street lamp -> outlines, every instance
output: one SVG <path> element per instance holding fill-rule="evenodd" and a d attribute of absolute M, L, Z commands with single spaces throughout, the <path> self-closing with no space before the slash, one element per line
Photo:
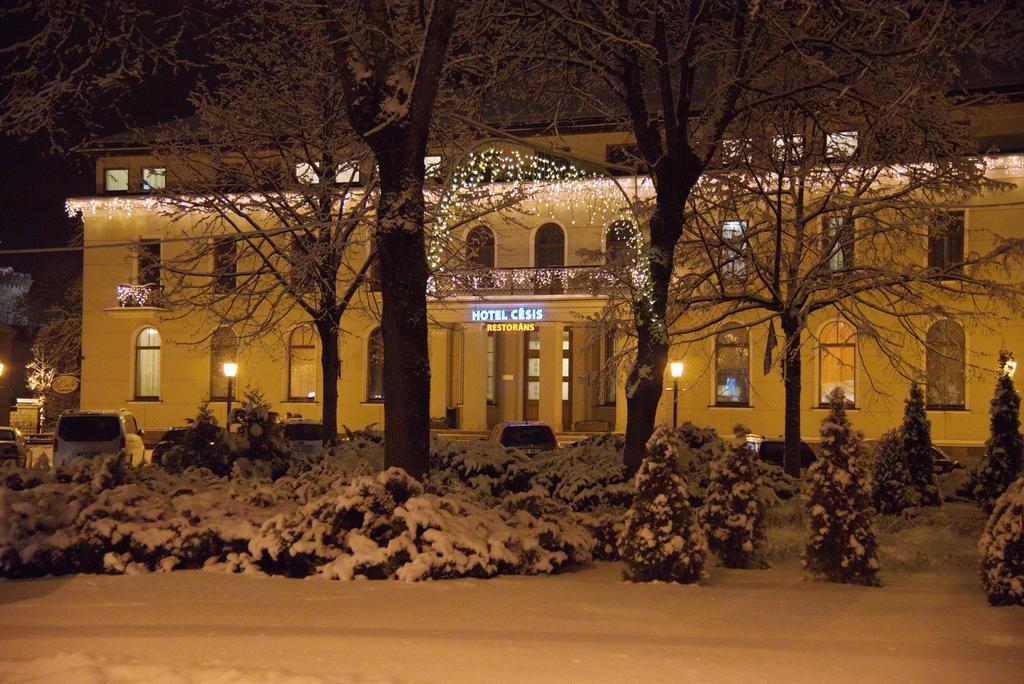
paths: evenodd
<path fill-rule="evenodd" d="M 1017 362 L 1013 359 L 1009 359 L 1004 363 L 1003 370 L 1004 374 L 1012 379 L 1014 376 L 1017 366 Z"/>
<path fill-rule="evenodd" d="M 224 362 L 222 367 L 223 373 L 227 380 L 226 420 L 226 428 L 230 433 L 230 422 L 232 397 L 233 381 L 237 373 L 238 368 L 238 364 L 233 362 Z"/>
<path fill-rule="evenodd" d="M 673 428 L 678 428 L 678 380 L 682 377 L 684 369 L 684 363 L 680 361 L 670 363 L 670 372 L 673 379 Z"/>

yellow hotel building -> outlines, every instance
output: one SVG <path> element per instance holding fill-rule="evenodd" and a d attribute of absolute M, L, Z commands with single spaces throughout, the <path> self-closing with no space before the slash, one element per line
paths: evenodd
<path fill-rule="evenodd" d="M 543 420 L 560 432 L 624 431 L 626 364 L 609 374 L 609 363 L 623 342 L 596 322 L 609 296 L 580 285 L 601 270 L 594 257 L 613 248 L 616 237 L 605 214 L 594 210 L 590 196 L 546 196 L 543 209 L 522 212 L 514 221 L 491 220 L 464 230 L 461 242 L 474 245 L 471 259 L 485 272 L 481 278 L 440 273 L 433 285 L 446 296 L 430 302 L 431 414 L 437 426 L 478 433 L 504 420 Z M 223 416 L 226 388 L 219 364 L 235 347 L 230 330 L 219 331 L 210 341 L 211 330 L 193 317 L 179 318 L 159 305 L 159 263 L 184 248 L 173 240 L 184 228 L 164 218 L 149 191 L 174 177 L 121 137 L 98 151 L 95 168 L 96 195 L 69 199 L 69 210 L 81 211 L 84 221 L 83 353 L 81 403 L 83 409 L 130 409 L 151 433 L 184 423 L 205 399 Z M 783 385 L 778 362 L 767 375 L 761 371 L 768 326 L 762 325 L 673 348 L 669 359 L 685 364 L 679 387 L 679 417 L 729 434 L 738 422 L 757 433 L 775 437 L 783 432 Z M 851 421 L 871 440 L 899 422 L 908 385 L 890 369 L 889 361 L 857 348 L 856 332 L 832 314 L 822 313 L 809 323 L 813 341 L 803 346 L 802 429 L 807 442 L 816 442 L 822 396 L 839 383 L 854 399 Z M 1003 346 L 1024 356 L 1024 318 L 1015 314 L 990 326 L 941 321 L 945 339 L 958 340 L 964 361 L 941 405 L 930 406 L 934 442 L 957 454 L 985 443 L 997 352 Z M 279 413 L 319 418 L 322 387 L 316 337 L 303 321 L 297 320 L 257 343 L 243 342 L 237 352 L 238 387 L 259 386 Z M 976 124 L 983 144 L 1000 149 L 989 157 L 990 177 L 1011 183 L 1012 190 L 975 197 L 963 212 L 963 249 L 971 250 L 972 236 L 988 231 L 1024 239 L 1024 155 L 1024 101 L 991 107 Z M 383 422 L 379 332 L 370 307 L 358 307 L 343 319 L 338 423 L 355 428 Z M 598 125 L 579 125 L 554 138 L 538 136 L 533 141 L 569 150 L 582 159 L 604 160 L 615 146 L 629 143 L 627 136 Z M 659 408 L 662 421 L 672 421 L 671 378 L 666 377 L 666 393 Z M 904 352 L 926 358 L 916 341 Z M 836 367 L 833 358 L 848 359 L 850 364 Z"/>

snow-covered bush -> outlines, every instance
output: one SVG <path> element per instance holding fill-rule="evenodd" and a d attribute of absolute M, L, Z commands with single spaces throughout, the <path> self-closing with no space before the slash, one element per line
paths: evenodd
<path fill-rule="evenodd" d="M 927 416 L 923 391 L 917 383 L 912 383 L 909 395 L 905 403 L 904 419 L 899 431 L 902 443 L 902 457 L 906 463 L 912 485 L 916 493 L 917 505 L 928 506 L 939 506 L 941 501 L 934 477 L 934 461 L 930 431 L 931 424 Z"/>
<path fill-rule="evenodd" d="M 1020 431 L 1020 397 L 1016 391 L 1013 380 L 1009 373 L 1000 372 L 996 384 L 995 392 L 990 405 L 990 435 L 986 443 L 985 455 L 972 472 L 970 487 L 972 496 L 986 512 L 991 512 L 996 501 L 1012 482 L 1020 477 L 1024 455 L 1024 439 Z M 1010 356 L 1004 351 L 1000 356 L 1000 369 L 1004 369 Z"/>
<path fill-rule="evenodd" d="M 230 449 L 235 458 L 245 458 L 251 461 L 265 462 L 270 464 L 272 477 L 276 478 L 284 474 L 289 467 L 290 451 L 284 432 L 284 427 L 271 412 L 271 406 L 265 399 L 261 391 L 257 389 L 248 389 L 245 394 L 245 400 L 232 416 L 238 427 L 229 440 Z"/>
<path fill-rule="evenodd" d="M 600 508 L 628 506 L 632 499 L 633 489 L 632 483 L 627 481 L 622 457 L 624 440 L 622 435 L 603 434 L 586 438 L 557 451 L 544 452 L 533 459 L 532 463 L 536 471 L 534 483 L 546 489 L 553 498 L 568 504 L 576 511 L 590 511 Z"/>
<path fill-rule="evenodd" d="M 744 446 L 730 445 L 711 465 L 710 480 L 700 512 L 700 519 L 710 550 L 718 556 L 726 568 L 762 568 L 766 566 L 765 547 L 764 511 L 757 497 L 757 474 L 755 470 L 753 451 Z"/>
<path fill-rule="evenodd" d="M 918 505 L 919 493 L 911 479 L 911 475 L 903 451 L 904 440 L 899 429 L 892 429 L 884 434 L 876 445 L 872 476 L 872 501 L 877 513 L 888 515 L 897 514 L 910 507 Z"/>
<path fill-rule="evenodd" d="M 982 558 L 980 574 L 982 586 L 991 605 L 1024 605 L 1024 477 L 1013 482 L 997 500 L 978 544 Z"/>
<path fill-rule="evenodd" d="M 163 456 L 160 464 L 170 472 L 178 473 L 190 467 L 206 468 L 219 475 L 227 475 L 232 466 L 232 458 L 224 439 L 224 432 L 218 425 L 216 419 L 205 401 L 200 407 L 197 416 L 187 421 L 188 427 L 180 443 L 173 446 Z"/>
<path fill-rule="evenodd" d="M 677 452 L 676 439 L 669 428 L 660 425 L 649 440 L 647 447 L 648 452 L 635 477 L 636 495 L 627 515 L 624 530 L 619 541 L 619 553 L 625 564 L 624 577 L 630 581 L 641 582 L 658 580 L 688 583 L 700 581 L 705 575 L 704 566 L 708 549 L 706 539 L 691 505 L 685 479 L 676 472 Z"/>
<path fill-rule="evenodd" d="M 534 477 L 534 468 L 531 460 L 518 450 L 505 447 L 495 442 L 485 440 L 471 441 L 457 441 L 434 438 L 431 442 L 430 467 L 430 488 L 439 493 L 462 493 L 470 498 L 477 498 L 491 503 L 508 495 L 528 491 L 531 487 Z"/>
<path fill-rule="evenodd" d="M 837 388 L 830 395 L 831 413 L 823 419 L 821 427 L 821 453 L 807 471 L 807 487 L 804 497 L 808 521 L 808 534 L 802 561 L 809 575 L 834 582 L 878 585 L 878 563 L 876 557 L 877 544 L 873 530 L 870 491 L 861 461 L 862 436 L 852 430 L 845 409 L 845 399 L 841 389 Z"/>

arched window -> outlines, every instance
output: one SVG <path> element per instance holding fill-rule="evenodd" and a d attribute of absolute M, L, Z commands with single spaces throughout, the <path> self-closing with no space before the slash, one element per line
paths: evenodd
<path fill-rule="evenodd" d="M 610 264 L 620 263 L 626 260 L 628 253 L 628 242 L 632 227 L 629 222 L 620 220 L 613 222 L 606 233 L 605 250 L 605 254 L 606 262 Z"/>
<path fill-rule="evenodd" d="M 819 338 L 819 401 L 821 405 L 828 405 L 829 395 L 837 386 L 843 390 L 847 403 L 852 406 L 855 402 L 856 340 L 856 332 L 852 325 L 844 321 L 837 320 L 827 323 L 822 329 Z"/>
<path fill-rule="evenodd" d="M 565 239 L 564 232 L 558 224 L 552 223 L 546 223 L 539 228 L 535 236 L 535 266 L 539 268 L 550 267 L 560 267 L 565 265 Z"/>
<path fill-rule="evenodd" d="M 716 335 L 715 340 L 716 390 L 716 404 L 728 405 L 733 404 L 749 404 L 749 337 L 746 329 L 732 323 L 723 326 L 723 330 Z"/>
<path fill-rule="evenodd" d="M 316 375 L 315 354 L 316 350 L 314 332 L 311 325 L 302 325 L 294 328 L 289 337 L 288 344 L 289 373 L 288 378 L 288 399 L 294 401 L 314 401 L 316 397 Z"/>
<path fill-rule="evenodd" d="M 467 263 L 483 268 L 495 268 L 495 240 L 493 232 L 487 226 L 477 226 L 470 231 L 466 239 Z"/>
<path fill-rule="evenodd" d="M 962 326 L 951 320 L 943 320 L 935 323 L 928 329 L 926 337 L 926 399 L 928 408 L 938 409 L 949 408 L 963 408 L 965 404 L 965 336 Z"/>
<path fill-rule="evenodd" d="M 237 336 L 229 328 L 221 327 L 211 337 L 210 368 L 210 401 L 225 401 L 227 397 L 227 388 L 228 382 L 223 373 L 223 363 L 228 362 L 237 362 L 238 342 Z"/>
<path fill-rule="evenodd" d="M 383 401 L 384 395 L 384 359 L 381 329 L 377 327 L 368 335 L 367 350 L 367 401 L 373 402 L 378 401 Z"/>
<path fill-rule="evenodd" d="M 135 340 L 135 381 L 134 396 L 135 400 L 158 400 L 160 392 L 160 334 L 154 327 L 148 327 L 139 332 Z"/>

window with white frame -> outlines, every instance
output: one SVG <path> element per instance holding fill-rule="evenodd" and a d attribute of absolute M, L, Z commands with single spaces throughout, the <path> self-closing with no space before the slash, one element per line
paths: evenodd
<path fill-rule="evenodd" d="M 310 324 L 295 327 L 289 336 L 288 349 L 289 368 L 288 397 L 290 401 L 313 401 L 316 397 L 316 349 L 314 332 Z"/>
<path fill-rule="evenodd" d="M 931 409 L 961 409 L 965 407 L 966 363 L 965 336 L 963 327 L 953 320 L 944 320 L 934 323 L 928 330 L 926 336 L 926 406 Z"/>
<path fill-rule="evenodd" d="M 160 392 L 161 340 L 159 332 L 154 327 L 146 327 L 138 333 L 135 339 L 135 376 L 134 399 L 139 401 L 150 400 L 159 400 Z"/>
<path fill-rule="evenodd" d="M 838 272 L 853 266 L 854 252 L 854 239 L 853 222 L 851 218 L 846 216 L 825 216 L 823 220 L 822 240 L 829 272 Z"/>
<path fill-rule="evenodd" d="M 819 338 L 819 404 L 824 406 L 829 404 L 829 396 L 836 387 L 842 389 L 848 406 L 855 404 L 856 348 L 856 332 L 852 325 L 842 320 L 828 322 L 823 328 Z"/>
<path fill-rule="evenodd" d="M 146 167 L 142 169 L 142 190 L 159 190 L 166 188 L 166 168 L 162 167 Z"/>
<path fill-rule="evenodd" d="M 788 134 L 784 135 L 774 136 L 773 141 L 776 152 L 776 159 L 788 163 L 794 163 L 800 161 L 804 155 L 804 136 L 799 134 Z"/>
<path fill-rule="evenodd" d="M 742 278 L 746 276 L 747 270 L 747 264 L 744 256 L 747 227 L 747 220 L 728 220 L 723 222 L 722 231 L 722 272 L 725 277 Z"/>
<path fill-rule="evenodd" d="M 734 323 L 727 323 L 715 338 L 716 405 L 745 405 L 749 403 L 749 338 L 747 330 Z"/>
<path fill-rule="evenodd" d="M 840 161 L 850 159 L 855 155 L 858 147 L 858 131 L 842 131 L 840 132 L 827 133 L 825 139 L 825 157 L 827 161 Z"/>

